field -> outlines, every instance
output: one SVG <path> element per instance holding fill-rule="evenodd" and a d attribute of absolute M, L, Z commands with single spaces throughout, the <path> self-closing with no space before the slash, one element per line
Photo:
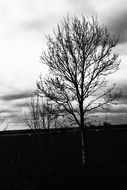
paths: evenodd
<path fill-rule="evenodd" d="M 37 187 L 46 185 L 47 186 L 51 185 L 74 186 L 83 184 L 87 188 L 91 187 L 106 188 L 111 187 L 114 189 L 123 189 L 127 187 L 127 130 L 126 126 L 113 126 L 110 128 L 90 128 L 87 130 L 88 138 L 87 144 L 88 148 L 87 161 L 87 165 L 82 169 L 82 159 L 81 138 L 80 131 L 76 129 L 53 130 L 47 131 L 42 130 L 38 131 L 27 130 L 21 131 L 5 131 L 1 132 L 0 137 L 0 186 L 4 189 L 37 189 Z"/>

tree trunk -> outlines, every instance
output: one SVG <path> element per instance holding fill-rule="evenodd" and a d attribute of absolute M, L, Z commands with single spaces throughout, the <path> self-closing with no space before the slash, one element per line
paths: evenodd
<path fill-rule="evenodd" d="M 87 165 L 87 136 L 86 127 L 85 126 L 81 126 L 81 131 L 82 145 L 82 161 L 83 167 Z"/>
<path fill-rule="evenodd" d="M 84 168 L 87 164 L 87 134 L 86 127 L 84 123 L 84 117 L 83 108 L 80 109 L 81 113 L 80 111 L 81 115 L 80 113 L 80 128 L 81 132 L 82 144 L 82 162 Z"/>

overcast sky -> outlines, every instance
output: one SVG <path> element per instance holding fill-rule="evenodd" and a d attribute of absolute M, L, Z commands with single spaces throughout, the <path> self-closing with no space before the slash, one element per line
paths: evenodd
<path fill-rule="evenodd" d="M 120 70 L 111 77 L 111 80 L 116 82 L 122 90 L 122 96 L 118 106 L 112 110 L 112 118 L 110 118 L 113 122 L 117 119 L 121 122 L 125 123 L 127 119 L 126 115 L 127 109 L 127 72 L 127 6 L 127 0 L 64 0 L 0 0 L 0 99 L 1 113 L 8 118 L 9 125 L 9 129 L 15 128 L 16 129 L 20 129 L 23 125 L 22 115 L 23 115 L 25 108 L 25 104 L 28 100 L 36 88 L 36 81 L 41 73 L 43 76 L 47 71 L 45 66 L 43 66 L 40 60 L 40 56 L 42 51 L 46 45 L 45 35 L 51 34 L 53 29 L 60 20 L 68 14 L 80 16 L 83 15 L 88 17 L 92 15 L 96 15 L 101 23 L 106 25 L 110 31 L 116 35 L 120 35 L 120 41 L 115 51 L 119 53 L 121 60 Z M 118 119 L 122 117 L 122 120 Z"/>

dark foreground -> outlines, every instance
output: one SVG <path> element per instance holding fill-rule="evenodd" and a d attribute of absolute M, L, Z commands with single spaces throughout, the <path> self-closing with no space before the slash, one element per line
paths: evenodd
<path fill-rule="evenodd" d="M 77 187 L 77 189 L 82 189 L 80 188 L 87 189 L 95 189 L 95 188 L 103 190 L 104 189 L 121 189 L 119 190 L 127 189 L 127 164 L 115 164 L 117 165 L 113 165 L 88 167 L 84 169 L 77 169 L 69 171 L 61 171 L 53 172 L 47 175 L 31 176 L 4 177 L 2 175 L 0 178 L 0 190 L 33 190 L 37 189 L 37 190 L 46 188 L 51 187 L 53 188 L 55 185 L 55 187 L 64 188 L 64 189 L 68 187 Z"/>

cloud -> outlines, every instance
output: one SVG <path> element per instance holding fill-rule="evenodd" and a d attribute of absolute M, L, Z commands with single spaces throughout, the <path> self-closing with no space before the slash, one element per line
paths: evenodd
<path fill-rule="evenodd" d="M 19 114 L 13 113 L 15 114 L 9 114 L 5 116 L 5 122 L 7 123 L 9 128 L 16 128 L 16 126 L 18 130 L 18 124 L 20 124 L 22 128 L 23 127 L 27 125 L 25 124 L 23 116 L 22 116 Z"/>
<path fill-rule="evenodd" d="M 23 3 L 21 4 L 23 8 L 23 17 L 19 25 L 18 26 L 22 27 L 20 29 L 31 31 L 38 31 L 42 33 L 44 33 L 48 32 L 48 33 L 52 32 L 53 27 L 55 27 L 57 23 L 59 23 L 64 16 L 65 18 L 68 14 L 70 15 L 74 15 L 81 16 L 82 14 L 88 15 L 86 16 L 91 15 L 95 12 L 93 7 L 89 1 L 85 0 L 60 0 L 48 0 L 44 2 L 43 0 L 38 0 L 38 4 L 36 1 L 36 0 L 27 1 L 23 0 Z"/>
<path fill-rule="evenodd" d="M 11 108 L 4 108 L 0 110 L 0 114 L 7 113 L 15 113 L 15 110 Z"/>
<path fill-rule="evenodd" d="M 44 20 L 38 19 L 34 19 L 34 20 L 27 22 L 23 23 L 21 27 L 23 27 L 23 29 L 25 29 L 29 31 L 32 30 L 37 30 L 41 32 L 46 25 L 47 24 L 42 21 Z"/>
<path fill-rule="evenodd" d="M 19 108 L 20 106 L 22 108 L 23 107 L 24 108 L 28 106 L 28 102 L 24 102 L 20 103 L 17 103 L 12 106 L 17 107 Z"/>
<path fill-rule="evenodd" d="M 107 0 L 108 1 L 102 0 L 90 0 L 91 4 L 93 7 L 95 11 L 101 22 L 105 24 L 108 27 L 112 34 L 116 35 L 118 38 L 118 34 L 119 36 L 120 34 L 119 43 L 125 43 L 127 40 L 127 34 L 126 36 L 127 30 L 127 1 L 125 0 L 111 0 L 113 1 Z"/>
<path fill-rule="evenodd" d="M 114 105 L 116 106 L 112 105 L 110 111 L 109 109 L 108 113 L 126 113 L 127 111 L 127 104 L 117 104 L 119 105 Z"/>
<path fill-rule="evenodd" d="M 67 0 L 68 4 L 68 6 L 69 4 L 71 8 L 70 10 L 71 14 L 75 14 L 81 16 L 83 14 L 85 16 L 87 16 L 95 14 L 95 10 L 93 4 L 92 5 L 93 0 L 88 0 L 90 1 L 86 0 L 77 0 L 79 1 L 75 0 Z"/>
<path fill-rule="evenodd" d="M 127 40 L 127 9 L 126 12 L 121 12 L 114 15 L 118 15 L 117 16 L 110 19 L 110 21 L 109 25 L 110 29 L 112 32 L 113 33 L 117 36 L 119 36 L 119 43 L 125 43 Z"/>
<path fill-rule="evenodd" d="M 124 104 L 125 103 L 126 105 L 127 101 L 127 83 L 126 85 L 125 81 L 121 82 L 119 82 L 118 85 L 119 90 L 120 88 L 121 93 L 120 97 L 118 101 L 119 103 Z"/>
<path fill-rule="evenodd" d="M 0 99 L 4 101 L 8 101 L 22 99 L 31 97 L 33 95 L 33 91 L 31 90 L 27 91 L 26 89 L 26 91 L 17 93 L 14 93 L 6 95 L 0 97 Z"/>

